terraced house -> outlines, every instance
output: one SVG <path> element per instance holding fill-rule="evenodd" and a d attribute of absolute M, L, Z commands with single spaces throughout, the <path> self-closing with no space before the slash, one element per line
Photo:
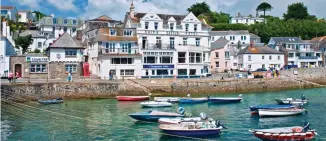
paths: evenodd
<path fill-rule="evenodd" d="M 203 20 L 199 20 L 193 13 L 189 13 L 186 15 L 180 15 L 158 14 L 151 11 L 148 13 L 136 13 L 134 10 L 135 6 L 131 3 L 130 11 L 126 13 L 124 22 L 126 28 L 136 28 L 139 47 L 143 56 L 142 60 L 141 75 L 142 78 L 155 77 L 196 77 L 205 76 L 210 74 L 210 63 L 209 59 L 210 49 L 210 39 L 209 32 L 213 29 Z"/>

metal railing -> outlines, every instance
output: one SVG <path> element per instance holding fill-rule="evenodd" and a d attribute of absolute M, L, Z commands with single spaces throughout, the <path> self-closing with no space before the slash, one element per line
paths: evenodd
<path fill-rule="evenodd" d="M 171 44 L 141 44 L 138 46 L 142 49 L 174 49 L 175 45 Z"/>
<path fill-rule="evenodd" d="M 99 50 L 99 54 L 102 55 L 111 55 L 109 54 L 114 55 L 123 54 L 128 55 L 139 54 L 140 52 L 139 53 L 139 48 L 113 48 L 115 49 L 109 48 L 103 48 Z"/>
<path fill-rule="evenodd" d="M 299 59 L 304 59 L 302 60 L 307 59 L 318 59 L 320 57 L 316 56 L 299 56 Z"/>

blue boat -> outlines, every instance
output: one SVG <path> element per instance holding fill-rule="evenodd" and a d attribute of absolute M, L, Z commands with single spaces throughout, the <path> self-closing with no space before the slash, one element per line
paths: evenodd
<path fill-rule="evenodd" d="M 209 102 L 213 104 L 223 104 L 234 103 L 238 103 L 242 101 L 242 96 L 240 93 L 239 97 L 211 97 L 213 98 L 209 97 L 208 98 Z"/>
<path fill-rule="evenodd" d="M 256 114 L 258 113 L 258 109 L 288 109 L 293 108 L 296 106 L 294 105 L 284 105 L 270 104 L 266 104 L 268 105 L 263 105 L 251 106 L 249 107 L 252 114 Z"/>
<path fill-rule="evenodd" d="M 38 100 L 39 103 L 42 104 L 46 105 L 51 104 L 57 104 L 62 103 L 65 101 L 61 98 L 56 98 L 58 99 L 46 100 Z"/>
<path fill-rule="evenodd" d="M 180 98 L 179 101 L 179 103 L 186 104 L 191 104 L 204 103 L 208 101 L 208 98 Z"/>
<path fill-rule="evenodd" d="M 145 121 L 156 122 L 161 118 L 170 118 L 185 117 L 184 113 L 185 111 L 185 109 L 181 107 L 179 107 L 178 112 L 178 113 L 169 112 L 153 111 L 151 110 L 147 112 L 141 112 L 130 114 L 128 115 L 131 117 L 137 120 L 141 121 Z"/>

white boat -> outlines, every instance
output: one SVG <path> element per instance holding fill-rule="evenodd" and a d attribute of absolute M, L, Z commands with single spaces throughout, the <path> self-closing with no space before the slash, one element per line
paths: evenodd
<path fill-rule="evenodd" d="M 145 102 L 139 103 L 144 107 L 152 107 L 150 108 L 159 107 L 171 107 L 172 105 L 172 103 L 167 102 L 163 102 L 149 101 L 150 102 Z"/>
<path fill-rule="evenodd" d="M 158 102 L 169 102 L 174 103 L 178 102 L 180 98 L 178 97 L 154 97 L 154 100 Z"/>
<path fill-rule="evenodd" d="M 307 111 L 304 109 L 292 108 L 290 109 L 259 109 L 258 112 L 260 117 L 268 117 L 275 116 L 273 117 L 278 116 L 288 116 L 301 114 Z"/>
<path fill-rule="evenodd" d="M 295 99 L 291 98 L 288 98 L 284 99 L 273 99 L 280 104 L 305 104 L 309 101 L 305 99 L 304 100 L 302 99 Z"/>

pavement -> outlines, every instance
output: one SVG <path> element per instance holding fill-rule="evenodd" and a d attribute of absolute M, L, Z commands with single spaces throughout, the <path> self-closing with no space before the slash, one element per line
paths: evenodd
<path fill-rule="evenodd" d="M 21 78 L 17 79 L 15 83 L 29 83 L 27 82 L 34 83 L 38 83 L 55 82 L 68 82 L 67 79 L 48 79 L 50 80 L 44 79 L 32 79 Z M 109 80 L 93 79 L 75 79 L 77 80 L 73 80 L 73 82 L 79 82 L 96 83 L 102 82 L 115 83 L 119 83 L 123 81 L 124 80 Z M 0 82 L 0 84 L 6 84 L 10 83 L 8 79 L 1 79 Z"/>

